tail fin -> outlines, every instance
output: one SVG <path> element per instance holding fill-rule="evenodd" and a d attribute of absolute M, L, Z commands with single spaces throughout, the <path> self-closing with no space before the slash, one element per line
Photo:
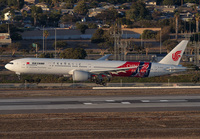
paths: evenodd
<path fill-rule="evenodd" d="M 182 40 L 178 45 L 163 58 L 159 63 L 163 64 L 178 65 L 179 65 L 180 61 L 180 60 L 182 56 L 189 41 L 187 40 Z"/>

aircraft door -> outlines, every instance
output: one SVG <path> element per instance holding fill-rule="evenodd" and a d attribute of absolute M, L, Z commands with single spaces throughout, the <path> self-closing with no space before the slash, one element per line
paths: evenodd
<path fill-rule="evenodd" d="M 23 70 L 26 66 L 26 62 L 21 62 L 21 67 Z"/>
<path fill-rule="evenodd" d="M 48 62 L 48 69 L 51 69 L 52 67 L 52 63 L 50 62 Z"/>
<path fill-rule="evenodd" d="M 92 69 L 92 64 L 88 64 L 88 70 L 91 71 Z"/>

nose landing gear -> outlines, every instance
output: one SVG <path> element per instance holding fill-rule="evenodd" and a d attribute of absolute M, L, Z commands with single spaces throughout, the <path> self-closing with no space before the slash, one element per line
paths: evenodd
<path fill-rule="evenodd" d="M 16 73 L 18 77 L 19 81 L 21 78 L 20 73 Z"/>

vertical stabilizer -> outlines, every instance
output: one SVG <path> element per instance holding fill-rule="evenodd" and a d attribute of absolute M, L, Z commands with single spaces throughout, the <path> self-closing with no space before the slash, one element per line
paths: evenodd
<path fill-rule="evenodd" d="M 182 40 L 178 45 L 163 58 L 159 63 L 164 64 L 179 65 L 180 61 L 182 56 L 189 41 L 187 40 Z"/>

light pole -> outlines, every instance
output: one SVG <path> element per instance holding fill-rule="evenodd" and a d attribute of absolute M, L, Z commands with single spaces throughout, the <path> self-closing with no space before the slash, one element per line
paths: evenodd
<path fill-rule="evenodd" d="M 56 57 L 56 44 L 57 46 L 56 39 L 56 27 L 55 30 L 55 59 Z"/>
<path fill-rule="evenodd" d="M 36 57 L 37 59 L 37 54 L 38 52 L 37 47 L 37 43 L 32 43 L 32 47 L 35 47 L 36 51 Z"/>
<path fill-rule="evenodd" d="M 161 48 L 162 44 L 161 45 L 162 41 L 162 35 L 161 37 L 162 33 L 161 35 L 161 28 L 160 31 L 160 55 L 162 51 L 161 52 Z"/>
<path fill-rule="evenodd" d="M 9 22 L 8 25 L 8 33 L 10 36 L 10 31 Z"/>
<path fill-rule="evenodd" d="M 44 53 L 44 25 L 43 27 L 43 55 Z"/>
<path fill-rule="evenodd" d="M 36 57 L 37 59 L 37 54 L 38 52 L 37 47 L 37 43 L 36 46 Z"/>

